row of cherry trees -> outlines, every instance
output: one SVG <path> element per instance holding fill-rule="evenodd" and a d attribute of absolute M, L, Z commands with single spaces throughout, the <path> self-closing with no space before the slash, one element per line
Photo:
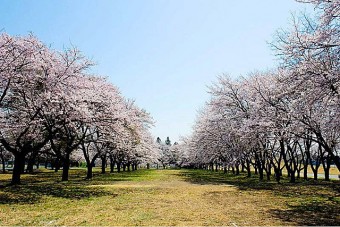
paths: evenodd
<path fill-rule="evenodd" d="M 307 167 L 312 168 L 316 179 L 319 166 L 323 165 L 325 171 L 326 179 L 329 179 L 329 173 L 330 165 L 334 163 L 340 171 L 339 151 L 340 145 L 340 96 L 339 92 L 340 82 L 339 66 L 340 50 L 340 23 L 339 19 L 340 7 L 339 0 L 311 0 L 302 2 L 308 2 L 314 4 L 316 12 L 315 18 L 311 18 L 304 15 L 294 19 L 292 29 L 279 31 L 272 46 L 281 60 L 280 68 L 272 71 L 251 73 L 246 77 L 235 79 L 225 75 L 219 77 L 217 82 L 210 86 L 211 99 L 200 112 L 194 127 L 194 132 L 192 136 L 185 139 L 183 146 L 190 160 L 188 164 L 208 168 L 219 166 L 227 169 L 232 168 L 235 173 L 239 172 L 241 168 L 247 171 L 250 177 L 252 167 L 259 175 L 260 179 L 274 175 L 278 182 L 281 178 L 283 170 L 287 172 L 292 182 L 302 173 L 307 180 Z"/>
<path fill-rule="evenodd" d="M 32 170 L 37 157 L 42 155 L 46 159 L 53 159 L 55 166 L 62 165 L 62 180 L 67 180 L 71 157 L 82 155 L 86 161 L 88 169 L 88 178 L 92 178 L 92 166 L 97 158 L 101 158 L 104 164 L 109 156 L 112 164 L 116 163 L 119 170 L 121 165 L 135 166 L 142 162 L 153 162 L 157 156 L 154 142 L 148 130 L 153 121 L 148 113 L 136 106 L 133 101 L 127 100 L 122 96 L 117 88 L 102 77 L 92 75 L 87 71 L 93 64 L 76 49 L 72 48 L 61 52 L 53 50 L 42 43 L 35 37 L 31 35 L 24 37 L 13 37 L 6 34 L 0 34 L 0 129 L 1 157 L 6 157 L 8 153 L 14 156 L 14 166 L 12 178 L 12 184 L 20 183 L 20 177 L 27 163 L 27 170 Z"/>
<path fill-rule="evenodd" d="M 158 160 L 159 164 L 161 164 L 164 169 L 167 167 L 182 167 L 186 165 L 187 161 L 185 158 L 186 152 L 187 151 L 181 147 L 183 146 L 176 142 L 172 145 L 168 136 L 164 142 L 164 144 L 158 136 L 156 143 L 158 150 Z"/>

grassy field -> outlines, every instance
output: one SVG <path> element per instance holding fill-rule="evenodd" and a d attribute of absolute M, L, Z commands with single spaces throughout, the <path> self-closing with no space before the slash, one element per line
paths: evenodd
<path fill-rule="evenodd" d="M 257 177 L 248 179 L 244 175 L 236 176 L 226 175 L 220 173 L 197 170 L 139 170 L 135 172 L 116 173 L 103 175 L 96 173 L 93 180 L 84 180 L 85 169 L 71 169 L 70 182 L 59 182 L 60 173 L 44 172 L 23 176 L 23 184 L 19 186 L 7 186 L 11 175 L 0 174 L 0 226 L 9 225 L 131 225 L 264 225 L 340 225 L 340 181 L 335 182 L 311 181 L 292 184 L 286 182 L 279 184 L 272 182 L 265 182 L 259 183 Z"/>

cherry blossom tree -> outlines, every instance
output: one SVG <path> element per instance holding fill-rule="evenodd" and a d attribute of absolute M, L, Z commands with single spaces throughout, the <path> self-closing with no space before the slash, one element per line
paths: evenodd
<path fill-rule="evenodd" d="M 119 148 L 122 155 L 130 164 L 132 160 L 135 165 L 143 159 L 150 147 L 150 141 L 147 137 L 149 126 L 153 124 L 150 115 L 122 97 L 118 89 L 104 78 L 91 75 L 86 70 L 93 64 L 75 48 L 68 49 L 62 52 L 58 52 L 47 47 L 32 35 L 25 37 L 12 37 L 3 33 L 0 37 L 0 121 L 1 125 L 0 134 L 0 142 L 5 149 L 13 154 L 15 159 L 12 183 L 16 184 L 20 183 L 20 176 L 24 169 L 26 159 L 29 158 L 28 167 L 31 171 L 35 159 L 43 152 L 56 159 L 56 163 L 62 162 L 63 168 L 62 180 L 68 180 L 68 172 L 70 164 L 70 158 L 82 150 L 89 167 L 99 157 L 106 161 L 106 156 L 111 150 Z M 92 175 L 90 168 L 88 176 Z"/>
<path fill-rule="evenodd" d="M 278 33 L 277 40 L 273 42 L 273 46 L 282 61 L 282 67 L 286 73 L 281 79 L 282 83 L 290 84 L 287 93 L 297 98 L 293 105 L 295 119 L 315 135 L 316 142 L 322 146 L 332 158 L 340 170 L 340 160 L 334 148 L 338 142 L 336 139 L 339 135 L 334 135 L 334 132 L 339 132 L 339 114 L 340 98 L 338 89 L 340 84 L 339 73 L 339 47 L 340 43 L 339 16 L 340 9 L 339 2 L 335 0 L 328 1 L 324 0 L 316 1 L 313 0 L 309 1 L 299 1 L 315 4 L 316 16 L 311 18 L 304 15 L 299 18 L 293 18 L 293 26 L 291 30 L 284 30 Z"/>
<path fill-rule="evenodd" d="M 48 133 L 44 126 L 44 122 L 41 117 L 41 113 L 48 108 L 48 103 L 50 102 L 51 94 L 57 94 L 62 80 L 61 76 L 65 75 L 65 68 L 60 68 L 60 63 L 63 59 L 56 52 L 52 51 L 31 35 L 27 37 L 11 37 L 4 34 L 0 36 L 1 58 L 1 89 L 2 93 L 1 108 L 1 121 L 2 127 L 0 133 L 0 140 L 2 144 L 9 152 L 13 153 L 15 160 L 12 181 L 13 184 L 20 183 L 20 175 L 23 171 L 27 154 L 31 152 L 35 152 L 41 149 L 49 140 Z"/>
<path fill-rule="evenodd" d="M 250 177 L 250 163 L 261 180 L 265 173 L 268 180 L 274 169 L 275 179 L 279 182 L 284 168 L 293 183 L 303 169 L 304 179 L 307 179 L 307 169 L 310 164 L 316 180 L 318 167 L 322 164 L 325 170 L 326 180 L 331 160 L 340 168 L 340 160 L 338 155 L 339 139 L 339 63 L 339 1 L 309 0 L 301 0 L 300 2 L 315 4 L 316 16 L 311 18 L 304 15 L 293 19 L 293 27 L 289 30 L 278 31 L 277 38 L 272 44 L 281 61 L 280 67 L 272 71 L 251 73 L 246 77 L 235 79 L 224 75 L 218 78 L 216 82 L 210 88 L 211 99 L 200 112 L 196 121 L 190 141 L 186 143 L 189 147 L 190 162 L 196 166 L 212 169 L 219 166 L 231 167 L 237 175 L 239 167 L 246 168 Z"/>

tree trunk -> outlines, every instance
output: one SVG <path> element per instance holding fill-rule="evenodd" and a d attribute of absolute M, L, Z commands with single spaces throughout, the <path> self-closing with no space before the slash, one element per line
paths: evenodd
<path fill-rule="evenodd" d="M 327 143 L 323 137 L 320 133 L 315 133 L 318 138 L 319 142 L 320 140 L 319 145 L 321 145 L 323 147 L 330 157 L 332 160 L 333 158 L 334 163 L 339 171 L 340 171 L 340 157 L 335 155 L 333 152 L 333 150 Z"/>
<path fill-rule="evenodd" d="M 86 178 L 88 179 L 92 179 L 93 175 L 93 168 L 92 163 L 88 164 L 87 165 L 87 177 Z"/>
<path fill-rule="evenodd" d="M 242 167 L 241 172 L 244 173 L 246 168 L 245 163 L 243 160 L 241 163 L 241 169 Z"/>
<path fill-rule="evenodd" d="M 58 156 L 55 160 L 55 166 L 54 164 L 55 168 L 55 172 L 58 172 L 61 166 L 60 159 Z"/>
<path fill-rule="evenodd" d="M 93 175 L 93 170 L 94 162 L 96 161 L 97 157 L 97 155 L 95 155 L 92 159 L 91 161 L 89 157 L 84 155 L 85 157 L 86 164 L 87 168 L 86 179 L 92 179 Z"/>
<path fill-rule="evenodd" d="M 330 175 L 329 177 L 330 173 L 330 169 L 331 161 L 329 156 L 327 156 L 326 159 L 326 165 L 324 166 L 325 178 L 326 181 L 330 181 Z"/>
<path fill-rule="evenodd" d="M 250 162 L 247 158 L 246 163 L 247 177 L 250 178 L 251 176 L 251 171 Z"/>
<path fill-rule="evenodd" d="M 301 169 L 297 169 L 297 177 L 299 180 L 300 176 Z"/>
<path fill-rule="evenodd" d="M 274 167 L 275 176 L 275 180 L 279 183 L 281 178 L 281 173 L 280 168 Z"/>
<path fill-rule="evenodd" d="M 147 169 L 150 169 L 150 165 L 151 164 L 147 163 Z"/>
<path fill-rule="evenodd" d="M 329 177 L 330 173 L 330 168 L 328 167 L 324 169 L 325 179 L 326 181 L 330 181 L 330 175 Z"/>
<path fill-rule="evenodd" d="M 255 163 L 257 167 L 259 175 L 259 180 L 263 180 L 264 178 L 264 169 L 262 164 L 257 154 L 255 152 Z"/>
<path fill-rule="evenodd" d="M 114 162 L 110 162 L 110 173 L 113 173 L 114 172 L 114 168 L 115 164 Z"/>
<path fill-rule="evenodd" d="M 62 181 L 68 181 L 69 175 L 70 159 L 70 155 L 68 154 L 66 154 L 65 158 L 63 160 L 63 166 L 62 177 Z"/>
<path fill-rule="evenodd" d="M 106 171 L 105 172 L 106 166 L 106 157 L 103 157 L 102 155 L 101 160 L 102 161 L 101 168 L 101 172 L 103 175 Z"/>
<path fill-rule="evenodd" d="M 28 160 L 26 170 L 27 173 L 33 173 L 33 169 L 35 160 L 35 158 L 32 154 L 33 157 L 30 157 Z"/>
<path fill-rule="evenodd" d="M 340 171 L 340 157 L 338 156 L 332 156 L 334 157 L 331 156 L 332 159 L 333 157 L 333 160 L 335 164 L 337 167 L 338 171 Z"/>
<path fill-rule="evenodd" d="M 259 171 L 259 179 L 262 180 L 264 179 L 264 173 L 263 168 L 259 168 L 258 173 Z"/>
<path fill-rule="evenodd" d="M 24 168 L 25 164 L 25 155 L 24 155 L 20 152 L 16 154 L 14 154 L 14 165 L 12 177 L 11 184 L 16 185 L 21 183 L 21 177 L 22 169 Z"/>
<path fill-rule="evenodd" d="M 266 178 L 269 182 L 270 180 L 271 172 L 270 168 L 269 171 L 267 168 L 266 173 Z"/>
<path fill-rule="evenodd" d="M 121 171 L 121 162 L 117 162 L 117 172 L 120 173 Z"/>
<path fill-rule="evenodd" d="M 113 158 L 111 154 L 110 156 L 110 173 L 113 173 L 114 171 L 114 167 L 115 163 Z"/>
<path fill-rule="evenodd" d="M 5 173 L 6 172 L 5 159 L 2 155 L 1 157 L 2 167 L 2 173 Z"/>
<path fill-rule="evenodd" d="M 315 168 L 313 164 L 311 166 L 313 173 L 313 179 L 316 180 L 318 179 L 318 170 L 320 165 L 321 164 L 316 161 L 315 166 Z"/>
<path fill-rule="evenodd" d="M 308 165 L 309 161 L 307 160 L 306 160 L 303 170 L 303 176 L 304 180 L 308 180 Z"/>
<path fill-rule="evenodd" d="M 39 156 L 36 161 L 36 168 L 39 169 L 39 160 L 40 162 L 39 158 Z"/>
<path fill-rule="evenodd" d="M 318 171 L 316 170 L 317 171 L 313 171 L 313 179 L 316 180 L 318 179 Z"/>
<path fill-rule="evenodd" d="M 293 171 L 292 173 L 291 171 L 290 181 L 291 183 L 295 183 L 296 182 L 295 171 Z"/>
<path fill-rule="evenodd" d="M 269 162 L 267 166 L 267 171 L 268 175 L 272 175 L 272 166 Z"/>

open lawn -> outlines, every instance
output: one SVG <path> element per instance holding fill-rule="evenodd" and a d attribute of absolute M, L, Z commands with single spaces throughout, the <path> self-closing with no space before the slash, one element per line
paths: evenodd
<path fill-rule="evenodd" d="M 46 171 L 23 176 L 23 184 L 19 186 L 7 186 L 11 175 L 0 174 L 0 225 L 128 225 L 276 225 L 340 225 L 340 182 L 309 181 L 292 184 L 285 182 L 278 184 L 274 182 L 265 182 L 259 183 L 257 177 L 248 179 L 244 175 L 234 176 L 200 170 L 140 170 L 133 172 L 106 174 L 102 175 L 97 172 L 92 180 L 84 180 L 85 169 L 71 169 L 70 182 L 60 182 L 60 173 Z"/>

